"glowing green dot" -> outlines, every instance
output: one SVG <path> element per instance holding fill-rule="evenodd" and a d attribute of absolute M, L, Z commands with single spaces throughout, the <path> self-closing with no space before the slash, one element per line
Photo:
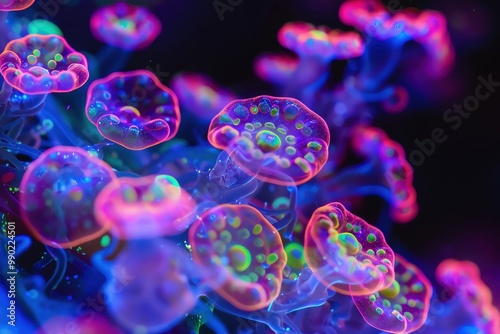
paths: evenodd
<path fill-rule="evenodd" d="M 100 241 L 100 245 L 103 247 L 107 247 L 110 243 L 111 240 L 109 236 L 108 235 L 104 235 L 101 239 Z"/>
<path fill-rule="evenodd" d="M 232 124 L 233 121 L 231 117 L 226 113 L 222 114 L 219 118 L 219 121 L 224 124 Z"/>
<path fill-rule="evenodd" d="M 346 226 L 347 230 L 349 230 L 349 231 L 353 229 L 353 225 L 351 223 L 347 223 Z"/>
<path fill-rule="evenodd" d="M 272 253 L 268 255 L 266 261 L 267 264 L 271 265 L 277 261 L 278 259 L 278 258 L 277 254 L 273 253 Z"/>
<path fill-rule="evenodd" d="M 376 252 L 378 256 L 381 256 L 386 254 L 386 251 L 382 249 L 378 249 L 380 250 L 376 250 L 378 251 Z"/>
<path fill-rule="evenodd" d="M 373 255 L 376 253 L 371 249 L 369 249 L 365 252 L 369 255 Z"/>
<path fill-rule="evenodd" d="M 387 288 L 383 290 L 382 289 L 379 293 L 386 298 L 390 299 L 394 299 L 400 292 L 400 286 L 398 282 L 399 281 L 394 280 L 392 284 Z"/>
<path fill-rule="evenodd" d="M 37 57 L 33 55 L 29 55 L 27 58 L 28 63 L 31 65 L 32 65 L 36 64 L 37 60 Z"/>
<path fill-rule="evenodd" d="M 252 231 L 254 235 L 257 235 L 261 233 L 263 229 L 262 226 L 263 225 L 257 224 L 256 224 L 253 229 L 253 231 Z"/>
<path fill-rule="evenodd" d="M 241 223 L 241 219 L 237 216 L 232 219 L 228 219 L 228 222 L 230 226 L 236 229 L 240 227 Z"/>
<path fill-rule="evenodd" d="M 423 284 L 419 282 L 414 284 L 411 287 L 411 291 L 415 293 L 422 292 L 424 288 Z"/>
<path fill-rule="evenodd" d="M 296 153 L 296 149 L 294 147 L 290 146 L 287 146 L 285 150 L 288 155 L 295 155 Z"/>
<path fill-rule="evenodd" d="M 226 230 L 225 230 L 221 232 L 219 236 L 221 240 L 227 244 L 231 242 L 232 238 L 232 236 L 230 232 Z"/>
<path fill-rule="evenodd" d="M 242 272 L 249 268 L 251 261 L 251 255 L 248 249 L 241 245 L 234 245 L 228 249 L 228 257 L 230 260 L 230 266 L 237 271 Z"/>
<path fill-rule="evenodd" d="M 355 236 L 350 233 L 341 233 L 338 235 L 338 239 L 341 243 L 346 249 L 348 254 L 350 255 L 354 255 L 358 253 L 361 248 L 361 247 Z"/>
<path fill-rule="evenodd" d="M 281 139 L 274 133 L 270 131 L 266 130 L 261 130 L 256 136 L 257 145 L 258 145 L 260 149 L 264 152 L 268 152 L 275 151 L 281 146 Z"/>
<path fill-rule="evenodd" d="M 270 122 L 266 122 L 265 124 L 264 122 L 264 127 L 274 129 L 277 127 L 273 124 L 275 123 Z"/>
<path fill-rule="evenodd" d="M 290 145 L 294 145 L 296 144 L 296 140 L 295 136 L 291 135 L 289 135 L 285 137 L 285 141 Z"/>
<path fill-rule="evenodd" d="M 382 306 L 388 307 L 392 306 L 391 305 L 390 301 L 386 299 L 384 299 L 382 303 L 384 305 Z"/>
<path fill-rule="evenodd" d="M 375 295 L 370 295 L 369 297 L 369 301 L 373 303 L 374 301 L 375 303 L 376 299 Z"/>
<path fill-rule="evenodd" d="M 311 163 L 315 163 L 316 159 L 312 153 L 310 152 L 308 152 L 304 157 L 307 161 Z"/>
<path fill-rule="evenodd" d="M 306 262 L 305 263 L 304 253 L 304 249 L 302 245 L 298 243 L 293 242 L 288 244 L 285 247 L 285 251 L 287 255 L 287 265 L 291 267 L 292 268 L 303 268 Z"/>
<path fill-rule="evenodd" d="M 270 111 L 270 115 L 274 117 L 275 116 L 277 116 L 279 112 L 279 109 L 277 107 L 273 107 Z"/>
<path fill-rule="evenodd" d="M 300 129 L 299 130 L 303 128 L 304 126 L 304 124 L 303 123 L 299 121 L 299 123 L 298 121 L 295 125 L 296 129 Z"/>
<path fill-rule="evenodd" d="M 294 159 L 294 163 L 302 170 L 302 172 L 306 173 L 310 173 L 311 171 L 309 163 L 305 159 L 298 157 Z"/>
<path fill-rule="evenodd" d="M 237 118 L 233 120 L 233 125 L 237 126 L 238 125 L 240 124 L 241 120 L 242 119 Z"/>
<path fill-rule="evenodd" d="M 255 115 L 256 114 L 258 113 L 258 107 L 256 105 L 252 105 L 250 108 L 250 112 Z"/>
<path fill-rule="evenodd" d="M 377 240 L 376 236 L 372 233 L 371 233 L 367 236 L 366 240 L 370 243 L 372 243 L 376 241 Z"/>
<path fill-rule="evenodd" d="M 258 254 L 256 257 L 257 262 L 261 263 L 265 262 L 266 258 L 266 256 L 265 255 L 261 253 L 262 254 Z"/>
<path fill-rule="evenodd" d="M 376 310 L 375 310 L 378 315 L 382 315 L 384 313 L 382 309 L 379 307 L 377 307 Z"/>
<path fill-rule="evenodd" d="M 58 54 L 55 55 L 54 58 L 55 61 L 60 62 L 62 59 L 63 61 L 63 57 L 62 55 L 58 53 Z"/>
<path fill-rule="evenodd" d="M 49 60 L 47 63 L 47 67 L 50 69 L 55 69 L 57 65 L 57 62 L 53 60 Z"/>
<path fill-rule="evenodd" d="M 312 141 L 307 144 L 307 148 L 313 151 L 319 152 L 322 148 L 322 145 L 320 143 L 313 141 Z"/>
<path fill-rule="evenodd" d="M 32 54 L 36 57 L 40 57 L 41 53 L 40 50 L 36 49 L 34 50 L 33 50 Z"/>
<path fill-rule="evenodd" d="M 246 123 L 244 127 L 245 129 L 245 130 L 249 131 L 253 131 L 255 130 L 255 126 L 254 128 L 253 124 L 249 123 Z"/>
<path fill-rule="evenodd" d="M 407 320 L 411 322 L 412 320 L 413 322 L 413 315 L 409 312 L 404 312 L 404 316 L 408 319 Z"/>

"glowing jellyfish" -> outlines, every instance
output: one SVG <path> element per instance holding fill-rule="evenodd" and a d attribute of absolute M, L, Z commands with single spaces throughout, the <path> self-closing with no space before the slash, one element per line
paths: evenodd
<path fill-rule="evenodd" d="M 69 248 L 94 239 L 102 235 L 106 231 L 95 221 L 93 211 L 95 198 L 99 192 L 103 188 L 116 177 L 110 166 L 82 149 L 75 147 L 56 146 L 42 153 L 39 158 L 31 163 L 24 174 L 20 186 L 21 215 L 30 230 L 38 240 L 49 246 L 54 243 L 64 248 Z"/>
<path fill-rule="evenodd" d="M 33 4 L 35 0 L 1 0 L 0 3 L 0 11 L 18 11 L 23 10 L 29 7 Z"/>
<path fill-rule="evenodd" d="M 157 38 L 160 33 L 162 28 L 160 20 L 145 8 L 131 5 L 125 2 L 117 2 L 117 3 L 101 8 L 94 12 L 90 22 L 91 30 L 95 38 L 108 44 L 117 47 L 127 50 L 132 50 L 143 49 L 147 47 Z"/>
<path fill-rule="evenodd" d="M 354 295 L 365 295 L 389 287 L 394 279 L 394 253 L 388 245 L 381 231 L 346 210 L 341 203 L 331 203 L 315 210 L 306 228 L 304 244 L 305 259 L 314 273 L 323 284 L 340 293 Z"/>
<path fill-rule="evenodd" d="M 419 268 L 407 261 L 399 255 L 396 254 L 395 261 L 395 279 L 389 288 L 363 296 L 353 296 L 354 303 L 367 323 L 376 328 L 385 332 L 394 333 L 410 333 L 419 329 L 426 321 L 432 293 L 432 286 L 430 282 L 424 275 Z"/>
<path fill-rule="evenodd" d="M 250 175 L 254 175 L 261 180 L 280 185 L 290 185 L 290 180 L 281 179 L 276 175 L 281 174 L 290 176 L 297 185 L 307 182 L 319 172 L 328 159 L 328 146 L 330 142 L 330 134 L 326 122 L 297 99 L 266 96 L 259 96 L 254 98 L 233 101 L 222 110 L 212 121 L 209 128 L 208 139 L 213 146 L 220 149 L 235 149 L 234 160 L 237 165 Z"/>
<path fill-rule="evenodd" d="M 87 93 L 86 113 L 88 118 L 97 128 L 102 136 L 131 150 L 141 150 L 169 140 L 175 136 L 180 124 L 180 113 L 176 95 L 167 87 L 163 85 L 151 72 L 143 70 L 113 73 L 105 78 L 94 81 L 90 86 Z"/>
<path fill-rule="evenodd" d="M 193 113 L 198 117 L 206 120 L 210 120 L 222 109 L 233 100 L 237 98 L 233 93 L 221 87 L 206 75 L 194 73 L 180 73 L 175 76 L 171 82 L 172 89 L 176 94 L 182 107 Z"/>
<path fill-rule="evenodd" d="M 100 263 L 107 272 L 108 280 L 103 289 L 107 309 L 113 319 L 130 333 L 163 333 L 184 319 L 187 314 L 195 307 L 200 290 L 193 282 L 199 281 L 200 275 L 193 262 L 189 257 L 187 250 L 183 250 L 165 240 L 159 239 L 144 241 L 129 242 L 112 263 Z"/>
<path fill-rule="evenodd" d="M 261 79 L 268 82 L 279 85 L 283 85 L 287 83 L 288 80 L 292 80 L 292 77 L 297 68 L 299 60 L 289 56 L 277 54 L 270 54 L 266 55 L 262 55 L 257 58 L 254 63 L 254 73 Z"/>
<path fill-rule="evenodd" d="M 436 276 L 439 281 L 460 299 L 461 303 L 472 317 L 477 328 L 484 333 L 490 333 L 495 334 L 500 333 L 500 312 L 492 303 L 492 296 L 491 291 L 480 278 L 480 271 L 476 264 L 470 261 L 460 261 L 452 259 L 446 259 L 440 263 L 436 269 Z"/>
<path fill-rule="evenodd" d="M 87 61 L 84 55 L 73 50 L 62 36 L 54 35 L 37 35 L 33 34 L 9 42 L 0 56 L 0 71 L 7 83 L 22 92 L 28 94 L 42 94 L 56 92 L 67 92 L 72 91 L 82 86 L 88 80 L 89 74 Z"/>
<path fill-rule="evenodd" d="M 199 219 L 191 227 L 189 231 L 189 241 L 192 248 L 193 259 L 207 274 L 207 284 L 214 288 L 219 295 L 238 309 L 249 311 L 257 310 L 268 306 L 279 295 L 282 278 L 282 271 L 286 264 L 287 259 L 279 233 L 264 217 L 259 211 L 247 205 L 239 205 L 223 204 L 204 212 Z"/>
<path fill-rule="evenodd" d="M 139 178 L 119 178 L 108 184 L 96 197 L 94 211 L 97 222 L 105 229 L 109 229 L 114 236 L 124 239 L 140 239 L 179 234 L 186 230 L 190 222 L 190 215 L 195 209 L 196 205 L 187 192 L 181 188 L 175 178 L 165 175 L 153 175 Z"/>

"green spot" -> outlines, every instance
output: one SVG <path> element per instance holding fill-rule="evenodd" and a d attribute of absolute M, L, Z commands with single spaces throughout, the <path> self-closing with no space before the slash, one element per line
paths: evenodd
<path fill-rule="evenodd" d="M 261 263 L 265 262 L 266 258 L 266 256 L 265 255 L 261 253 L 262 254 L 258 254 L 256 257 L 257 262 Z"/>
<path fill-rule="evenodd" d="M 378 315 L 382 315 L 384 313 L 382 309 L 379 307 L 378 306 L 375 310 Z"/>
<path fill-rule="evenodd" d="M 411 291 L 415 293 L 418 293 L 423 291 L 424 287 L 422 283 L 419 282 L 414 284 L 411 287 Z"/>
<path fill-rule="evenodd" d="M 285 137 L 285 141 L 290 145 L 294 145 L 296 144 L 296 140 L 295 136 L 291 135 L 289 135 Z"/>
<path fill-rule="evenodd" d="M 413 322 L 413 315 L 409 312 L 404 312 L 404 316 L 408 319 L 407 320 L 411 322 L 412 320 Z"/>
<path fill-rule="evenodd" d="M 253 231 L 252 231 L 254 235 L 257 235 L 261 233 L 263 229 L 262 226 L 263 225 L 257 224 L 256 224 L 253 229 Z"/>
<path fill-rule="evenodd" d="M 298 121 L 295 125 L 296 129 L 300 129 L 299 130 L 303 128 L 304 126 L 304 124 L 303 123 L 299 121 L 299 123 Z"/>
<path fill-rule="evenodd" d="M 233 245 L 228 251 L 228 256 L 230 260 L 230 266 L 237 271 L 242 272 L 246 270 L 250 266 L 252 257 L 248 249 L 241 245 Z"/>
<path fill-rule="evenodd" d="M 307 143 L 307 148 L 313 151 L 315 151 L 317 152 L 321 150 L 322 149 L 322 145 L 319 143 L 314 141 Z"/>
<path fill-rule="evenodd" d="M 270 115 L 273 116 L 273 117 L 278 115 L 279 111 L 278 107 L 273 107 L 270 111 Z"/>
<path fill-rule="evenodd" d="M 233 122 L 232 118 L 226 113 L 223 114 L 219 117 L 219 121 L 224 124 L 232 124 Z"/>
<path fill-rule="evenodd" d="M 250 108 L 250 112 L 255 115 L 256 114 L 258 113 L 258 107 L 256 105 L 252 105 Z"/>
<path fill-rule="evenodd" d="M 304 157 L 307 161 L 311 163 L 315 163 L 316 160 L 314 156 L 311 152 L 308 152 Z"/>
<path fill-rule="evenodd" d="M 253 124 L 249 123 L 246 123 L 244 127 L 245 127 L 245 130 L 249 131 L 253 131 L 255 130 L 255 126 L 254 128 Z"/>
<path fill-rule="evenodd" d="M 249 230 L 245 228 L 241 229 L 237 232 L 237 233 L 240 238 L 245 240 L 249 238 L 250 234 Z"/>
<path fill-rule="evenodd" d="M 382 249 L 378 249 L 380 250 L 376 250 L 378 251 L 376 252 L 378 256 L 381 256 L 386 254 L 386 251 Z"/>
<path fill-rule="evenodd" d="M 347 230 L 349 230 L 349 231 L 353 229 L 353 225 L 351 223 L 347 223 L 346 226 Z"/>
<path fill-rule="evenodd" d="M 101 239 L 100 241 L 100 245 L 103 247 L 105 247 L 109 246 L 111 240 L 109 236 L 108 235 L 104 235 Z"/>
<path fill-rule="evenodd" d="M 273 253 L 272 253 L 268 255 L 266 261 L 267 264 L 271 265 L 277 261 L 278 259 L 278 258 L 277 254 Z"/>
<path fill-rule="evenodd" d="M 281 145 L 281 139 L 274 133 L 270 131 L 266 130 L 262 130 L 257 134 L 255 138 L 259 147 L 263 152 L 267 152 L 276 151 Z"/>
<path fill-rule="evenodd" d="M 55 55 L 54 58 L 55 61 L 59 62 L 63 60 L 63 56 L 62 55 L 58 53 L 58 54 Z"/>
<path fill-rule="evenodd" d="M 41 53 L 40 50 L 36 49 L 34 50 L 33 50 L 32 54 L 36 57 L 40 57 Z"/>
<path fill-rule="evenodd" d="M 366 240 L 370 243 L 372 243 L 376 241 L 377 240 L 376 236 L 372 233 L 371 233 L 367 236 Z"/>
<path fill-rule="evenodd" d="M 27 58 L 27 60 L 30 65 L 34 65 L 37 61 L 37 57 L 33 55 L 29 55 Z"/>
<path fill-rule="evenodd" d="M 296 149 L 294 147 L 290 146 L 287 146 L 285 150 L 288 155 L 295 155 L 296 153 Z"/>
<path fill-rule="evenodd" d="M 266 122 L 264 125 L 264 127 L 274 129 L 276 128 L 274 124 L 275 123 L 270 122 Z"/>
<path fill-rule="evenodd" d="M 374 301 L 375 303 L 376 299 L 375 295 L 370 295 L 369 297 L 369 301 L 373 303 Z"/>
<path fill-rule="evenodd" d="M 382 306 L 388 307 L 392 306 L 391 305 L 390 301 L 386 299 L 384 299 L 382 303 L 384 305 Z"/>
<path fill-rule="evenodd" d="M 56 68 L 57 64 L 57 62 L 53 60 L 49 60 L 47 63 L 47 67 L 50 69 L 52 69 L 52 70 Z"/>

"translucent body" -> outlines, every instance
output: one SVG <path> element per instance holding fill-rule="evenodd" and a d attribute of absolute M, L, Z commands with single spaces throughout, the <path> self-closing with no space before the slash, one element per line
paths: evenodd
<path fill-rule="evenodd" d="M 66 333 L 70 329 L 76 328 L 79 334 L 92 334 L 99 332 L 110 334 L 125 334 L 125 332 L 117 327 L 108 319 L 98 314 L 96 314 L 91 317 L 88 315 L 75 318 L 67 316 L 55 316 L 47 320 L 34 334 Z"/>
<path fill-rule="evenodd" d="M 35 0 L 1 0 L 0 3 L 0 11 L 16 11 L 23 10 L 29 7 L 33 4 Z"/>
<path fill-rule="evenodd" d="M 196 288 L 191 282 L 200 278 L 199 274 L 187 252 L 179 248 L 174 244 L 161 239 L 144 241 L 137 241 L 129 243 L 110 265 L 102 262 L 109 278 L 103 288 L 107 309 L 113 319 L 130 333 L 138 332 L 157 333 L 163 333 L 181 321 L 196 305 L 198 292 Z"/>
<path fill-rule="evenodd" d="M 216 83 L 209 77 L 203 74 L 191 73 L 179 73 L 172 79 L 171 84 L 173 90 L 176 94 L 182 107 L 193 113 L 197 116 L 203 119 L 210 120 L 222 109 L 229 103 L 237 98 L 233 93 L 223 88 Z"/>
<path fill-rule="evenodd" d="M 142 70 L 127 72 L 116 72 L 102 79 L 94 81 L 90 86 L 87 93 L 86 113 L 88 118 L 97 128 L 102 136 L 129 149 L 136 150 L 141 150 L 168 140 L 174 137 L 178 130 L 180 122 L 180 113 L 176 95 L 167 87 L 163 85 L 151 72 Z"/>
<path fill-rule="evenodd" d="M 277 54 L 268 54 L 266 55 L 262 55 L 257 58 L 254 64 L 254 71 L 257 76 L 261 79 L 277 85 L 284 85 L 287 81 L 291 79 L 293 74 L 297 68 L 299 60 L 295 58 L 289 56 Z"/>
<path fill-rule="evenodd" d="M 268 306 L 279 295 L 282 278 L 282 271 L 286 264 L 286 254 L 278 232 L 262 215 L 259 211 L 247 205 L 239 205 L 223 204 L 204 212 L 189 230 L 189 240 L 192 250 L 193 258 L 206 274 L 207 282 L 217 293 L 234 306 L 244 311 L 254 311 Z"/>
<path fill-rule="evenodd" d="M 317 174 L 328 160 L 328 147 L 330 140 L 330 133 L 324 120 L 299 101 L 291 98 L 280 98 L 268 96 L 260 96 L 254 98 L 234 101 L 225 107 L 212 121 L 209 128 L 208 137 L 209 142 L 214 146 L 221 149 L 235 149 L 234 161 L 242 169 L 261 180 L 276 184 L 287 185 L 291 183 L 287 180 L 281 180 L 275 171 L 290 176 L 296 184 L 305 183 Z"/>
<path fill-rule="evenodd" d="M 500 333 L 500 312 L 492 303 L 492 296 L 491 291 L 480 278 L 480 271 L 476 264 L 470 261 L 460 261 L 452 259 L 446 259 L 440 263 L 436 269 L 436 278 L 446 287 L 450 289 L 452 293 L 458 297 L 462 304 L 474 320 L 476 327 L 485 333 L 490 333 L 495 334 Z"/>
<path fill-rule="evenodd" d="M 106 231 L 94 220 L 94 199 L 102 188 L 115 179 L 115 175 L 110 166 L 82 149 L 75 147 L 56 146 L 42 153 L 39 158 L 30 164 L 23 177 L 20 186 L 21 216 L 34 236 L 45 244 L 50 245 L 54 243 L 64 248 L 69 248 L 94 239 L 102 235 Z"/>
<path fill-rule="evenodd" d="M 424 275 L 419 268 L 408 262 L 399 255 L 396 255 L 395 262 L 395 279 L 391 286 L 386 289 L 364 296 L 353 296 L 354 303 L 367 323 L 376 328 L 389 333 L 410 333 L 416 331 L 425 323 L 429 309 L 432 292 L 432 286 L 430 282 Z"/>
<path fill-rule="evenodd" d="M 109 229 L 114 236 L 123 239 L 136 239 L 153 238 L 162 236 L 179 234 L 186 230 L 189 223 L 190 214 L 194 211 L 196 205 L 187 192 L 181 188 L 175 179 L 166 175 L 154 175 L 138 178 L 120 178 L 108 184 L 99 194 L 95 200 L 94 214 L 97 221 L 105 230 Z"/>
<path fill-rule="evenodd" d="M 341 203 L 331 203 L 315 210 L 306 228 L 304 239 L 305 260 L 314 273 L 323 284 L 340 293 L 354 295 L 364 295 L 388 287 L 394 279 L 394 253 L 388 245 L 382 232 L 346 210 Z"/>
<path fill-rule="evenodd" d="M 89 76 L 87 61 L 84 55 L 73 50 L 62 36 L 54 35 L 41 35 L 31 34 L 22 38 L 10 41 L 6 46 L 4 51 L 0 56 L 0 71 L 6 81 L 11 85 L 20 91 L 27 94 L 43 94 L 57 92 L 67 92 L 72 91 L 82 86 L 88 80 Z"/>
<path fill-rule="evenodd" d="M 161 21 L 148 10 L 146 8 L 134 6 L 125 2 L 116 2 L 118 3 L 103 7 L 94 12 L 91 18 L 90 24 L 91 30 L 95 38 L 108 44 L 117 47 L 127 50 L 132 50 L 143 49 L 147 47 L 157 38 L 160 33 L 162 28 Z"/>

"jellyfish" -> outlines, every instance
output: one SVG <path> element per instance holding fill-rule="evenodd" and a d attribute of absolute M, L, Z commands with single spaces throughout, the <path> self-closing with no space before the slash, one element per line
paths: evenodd
<path fill-rule="evenodd" d="M 354 303 L 367 323 L 376 328 L 389 333 L 410 333 L 416 331 L 425 323 L 429 308 L 432 292 L 432 286 L 430 282 L 424 275 L 419 268 L 405 260 L 404 258 L 396 254 L 395 259 L 395 278 L 390 286 L 377 292 L 362 296 L 352 296 Z"/>
<path fill-rule="evenodd" d="M 201 119 L 210 121 L 215 115 L 229 103 L 237 98 L 235 94 L 217 84 L 209 76 L 196 73 L 179 73 L 172 79 L 171 84 L 173 90 L 179 98 L 181 108 L 195 115 L 197 119 Z"/>
<path fill-rule="evenodd" d="M 286 256 L 281 239 L 277 231 L 264 217 L 259 211 L 248 205 L 223 204 L 204 212 L 200 217 L 189 229 L 189 242 L 191 246 L 193 259 L 203 272 L 208 284 L 224 299 L 236 308 L 246 311 L 253 311 L 266 307 L 278 296 L 282 280 L 282 271 L 286 263 Z"/>
<path fill-rule="evenodd" d="M 254 71 L 257 77 L 258 77 L 262 80 L 266 81 L 278 86 L 284 86 L 292 77 L 298 66 L 299 60 L 290 56 L 278 54 L 266 54 L 258 56 L 254 63 Z"/>
<path fill-rule="evenodd" d="M 5 0 L 1 2 L 0 3 L 0 12 L 18 11 L 23 10 L 31 6 L 34 2 L 34 0 Z"/>
<path fill-rule="evenodd" d="M 180 124 L 180 113 L 176 95 L 167 87 L 161 84 L 159 80 L 150 72 L 145 70 L 138 70 L 130 72 L 118 72 L 93 82 L 90 86 L 87 93 L 86 113 L 88 118 L 97 128 L 103 137 L 122 146 L 132 150 L 141 150 L 169 140 L 175 136 Z"/>
<path fill-rule="evenodd" d="M 189 256 L 187 250 L 183 250 L 170 242 L 162 239 L 154 239 L 128 242 L 126 246 L 111 263 L 97 256 L 92 259 L 96 266 L 106 273 L 108 279 L 102 290 L 106 301 L 106 308 L 113 319 L 128 332 L 146 331 L 148 333 L 163 333 L 177 324 L 196 306 L 198 296 L 205 292 L 203 285 L 197 285 L 196 282 L 202 282 L 202 277 Z"/>
<path fill-rule="evenodd" d="M 446 259 L 440 263 L 436 269 L 436 276 L 440 283 L 452 291 L 452 293 L 457 296 L 463 306 L 472 317 L 475 325 L 478 329 L 485 333 L 500 333 L 500 312 L 492 303 L 492 296 L 491 291 L 480 278 L 480 271 L 476 264 L 470 261 L 460 261 L 453 259 Z"/>
<path fill-rule="evenodd" d="M 96 221 L 101 225 L 103 229 L 108 230 L 116 237 L 129 240 L 134 239 L 145 239 L 163 236 L 180 234 L 186 230 L 190 222 L 191 215 L 195 210 L 196 205 L 186 191 L 180 187 L 176 179 L 167 175 L 153 175 L 139 178 L 131 178 L 125 177 L 114 180 L 104 187 L 95 199 L 94 213 Z"/>
<path fill-rule="evenodd" d="M 73 50 L 62 36 L 54 35 L 41 35 L 31 34 L 19 39 L 13 40 L 8 43 L 0 57 L 0 71 L 6 82 L 21 92 L 27 94 L 45 94 L 55 92 L 70 92 L 82 86 L 88 79 L 89 75 L 87 61 L 84 55 Z"/>
<path fill-rule="evenodd" d="M 40 157 L 29 165 L 21 181 L 20 190 L 21 216 L 33 235 L 44 244 L 49 245 L 55 244 L 64 248 L 69 248 L 94 239 L 102 235 L 105 231 L 95 220 L 93 211 L 94 200 L 99 192 L 110 182 L 115 178 L 115 174 L 106 163 L 92 156 L 88 152 L 76 147 L 56 146 L 42 153 Z"/>
<path fill-rule="evenodd" d="M 227 149 L 232 153 L 234 162 L 244 171 L 260 180 L 280 185 L 292 185 L 288 179 L 280 179 L 280 175 L 286 175 L 291 177 L 294 184 L 298 185 L 306 182 L 316 175 L 325 164 L 328 158 L 328 147 L 330 140 L 330 133 L 324 120 L 299 101 L 291 98 L 280 98 L 268 96 L 259 96 L 254 98 L 234 101 L 225 107 L 212 121 L 209 128 L 208 139 L 213 146 L 220 149 Z"/>
<path fill-rule="evenodd" d="M 106 43 L 108 45 L 100 51 L 97 56 L 99 60 L 101 70 L 111 73 L 117 70 L 125 63 L 131 50 L 146 49 L 159 35 L 162 28 L 161 21 L 147 9 L 143 7 L 134 6 L 126 2 L 121 1 L 114 4 L 103 7 L 93 13 L 90 22 L 90 28 L 93 35 L 96 39 Z"/>
<path fill-rule="evenodd" d="M 342 204 L 334 202 L 316 209 L 310 219 L 305 231 L 304 250 L 307 263 L 317 277 L 323 284 L 340 293 L 357 296 L 372 293 L 390 286 L 394 279 L 394 252 L 387 244 L 384 236 L 381 231 L 346 210 Z"/>

